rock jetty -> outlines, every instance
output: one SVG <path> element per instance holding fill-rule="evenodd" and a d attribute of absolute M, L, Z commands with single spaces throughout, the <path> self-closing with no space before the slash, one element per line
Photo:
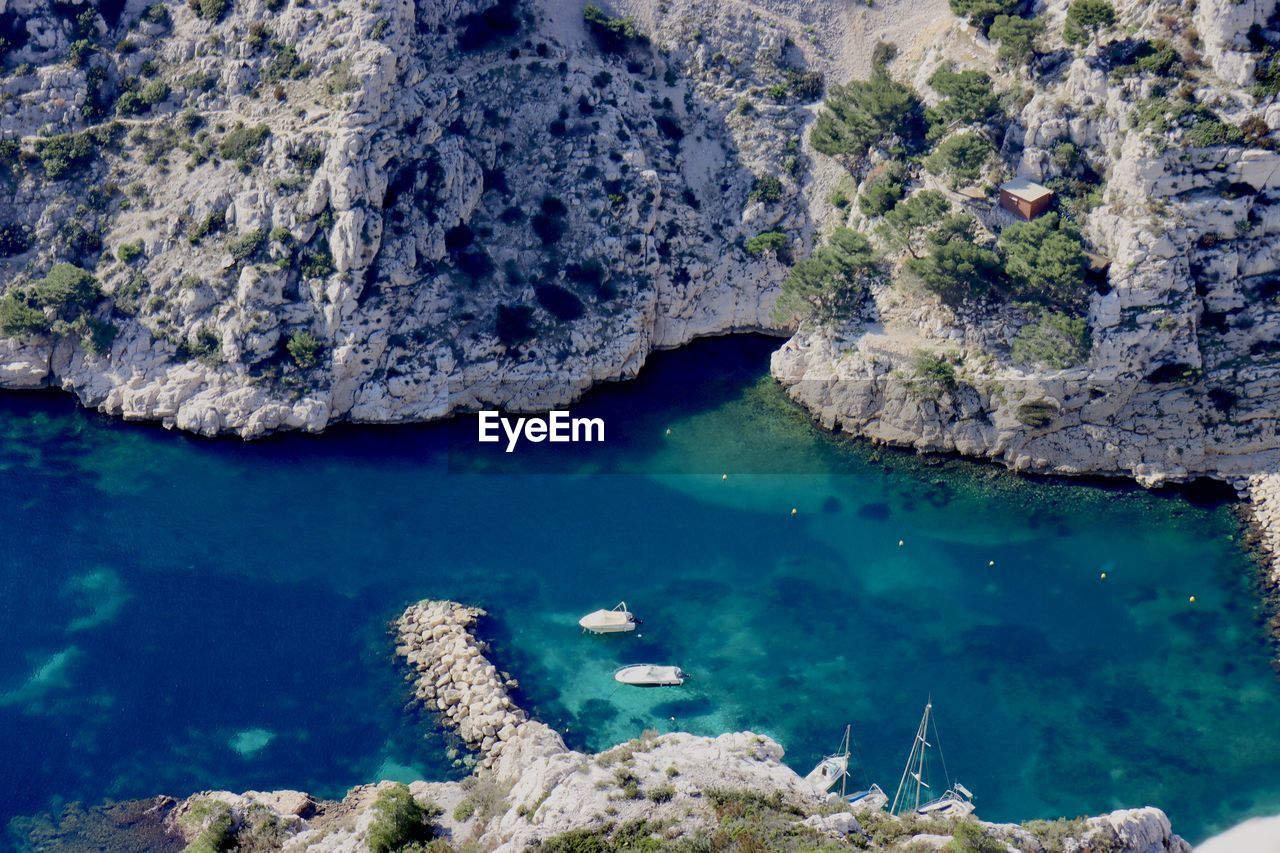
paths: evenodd
<path fill-rule="evenodd" d="M 408 608 L 396 623 L 398 635 L 397 655 L 404 657 L 414 672 L 415 696 L 428 707 L 439 712 L 448 726 L 454 729 L 466 744 L 478 752 L 480 767 L 491 767 L 514 740 L 527 738 L 541 743 L 552 751 L 567 750 L 558 734 L 543 724 L 530 721 L 526 713 L 512 701 L 507 689 L 516 687 L 515 680 L 501 672 L 484 656 L 488 646 L 475 636 L 473 630 L 479 618 L 487 614 L 484 610 L 448 601 L 425 600 Z"/>
<path fill-rule="evenodd" d="M 948 820 L 902 820 L 879 811 L 847 806 L 814 790 L 783 760 L 783 747 L 767 736 L 745 731 L 711 737 L 651 731 L 596 755 L 568 749 L 556 731 L 528 717 L 507 692 L 515 683 L 486 659 L 487 646 L 475 633 L 484 610 L 451 602 L 427 600 L 409 607 L 396 622 L 398 655 L 409 661 L 417 698 L 433 709 L 479 754 L 476 772 L 462 781 L 409 783 L 407 794 L 423 808 L 434 848 L 521 852 L 542 844 L 575 844 L 580 849 L 629 845 L 702 847 L 731 836 L 758 849 L 900 849 L 901 844 L 939 848 L 956 835 L 1028 851 L 1103 849 L 1136 853 L 1191 853 L 1161 810 L 1151 807 L 1117 811 L 1098 817 L 1020 825 Z M 126 845 L 159 848 L 156 839 L 215 849 L 287 850 L 293 853 L 358 853 L 409 840 L 387 834 L 412 829 L 409 823 L 391 819 L 379 803 L 398 782 L 377 781 L 352 788 L 341 801 L 318 800 L 298 791 L 232 793 L 208 790 L 179 802 L 166 796 L 136 803 L 127 811 L 128 823 L 110 807 L 68 814 L 35 833 L 75 849 L 96 846 L 112 835 Z"/>

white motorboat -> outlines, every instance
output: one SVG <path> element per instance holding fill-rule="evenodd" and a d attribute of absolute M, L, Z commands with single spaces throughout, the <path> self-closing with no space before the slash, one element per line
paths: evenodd
<path fill-rule="evenodd" d="M 588 614 L 579 620 L 579 625 L 586 631 L 598 634 L 626 632 L 634 631 L 638 622 L 633 614 L 628 610 L 625 602 L 621 602 L 610 610 L 601 609 Z"/>
<path fill-rule="evenodd" d="M 685 673 L 677 666 L 646 664 L 637 664 L 623 667 L 617 670 L 614 675 L 615 681 L 627 685 L 643 687 L 678 686 L 682 685 L 686 677 Z"/>

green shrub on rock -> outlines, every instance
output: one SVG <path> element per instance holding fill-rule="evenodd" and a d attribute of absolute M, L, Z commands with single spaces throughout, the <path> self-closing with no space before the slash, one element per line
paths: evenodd
<path fill-rule="evenodd" d="M 146 105 L 138 92 L 134 91 L 124 91 L 117 99 L 115 105 L 115 112 L 117 116 L 127 117 L 136 115 L 144 111 Z"/>
<path fill-rule="evenodd" d="M 989 836 L 979 824 L 971 820 L 966 820 L 955 824 L 952 830 L 952 838 L 944 849 L 947 853 L 1006 853 L 1008 847 L 1004 842 L 993 836 Z"/>
<path fill-rule="evenodd" d="M 297 366 L 304 369 L 310 369 L 318 364 L 323 347 L 320 341 L 310 332 L 306 330 L 299 330 L 292 333 L 287 343 L 287 350 Z"/>
<path fill-rule="evenodd" d="M 906 382 L 908 389 L 920 397 L 935 400 L 944 393 L 955 390 L 958 385 L 954 363 L 945 355 L 921 349 L 915 352 L 912 357 L 909 376 Z"/>
<path fill-rule="evenodd" d="M 761 233 L 746 241 L 745 248 L 748 253 L 753 256 L 759 256 L 767 253 L 778 254 L 785 250 L 787 243 L 786 235 L 777 231 L 770 231 Z"/>
<path fill-rule="evenodd" d="M 171 17 L 168 9 L 163 3 L 157 2 L 147 7 L 142 16 L 142 20 L 148 23 L 163 26 L 168 26 L 171 22 Z"/>
<path fill-rule="evenodd" d="M 1044 21 L 1039 18 L 1024 18 L 1014 15 L 1000 14 L 993 19 L 988 34 L 991 40 L 998 42 L 998 56 L 1006 62 L 1016 65 L 1027 65 L 1036 54 L 1036 40 L 1044 32 Z"/>
<path fill-rule="evenodd" d="M 141 241 L 137 241 L 122 244 L 117 248 L 116 255 L 117 259 L 123 263 L 130 263 L 135 260 L 143 254 L 144 247 Z"/>
<path fill-rule="evenodd" d="M 435 837 L 435 829 L 430 820 L 439 812 L 433 807 L 423 807 L 414 798 L 406 785 L 397 783 L 379 792 L 373 803 L 374 818 L 368 829 L 365 841 L 371 853 L 391 853 L 402 849 L 413 843 L 427 843 Z"/>
<path fill-rule="evenodd" d="M 820 323 L 833 323 L 850 315 L 870 284 L 882 278 L 885 271 L 864 235 L 850 229 L 838 228 L 832 234 L 827 244 L 817 249 L 805 260 L 795 265 L 783 283 L 774 313 L 779 321 L 785 323 L 793 320 L 813 319 Z"/>
<path fill-rule="evenodd" d="M 110 348 L 118 332 L 118 328 L 111 322 L 97 319 L 86 315 L 82 315 L 69 325 L 69 330 L 77 336 L 85 349 L 94 354 L 99 355 L 106 353 Z"/>
<path fill-rule="evenodd" d="M 1035 428 L 1041 428 L 1051 423 L 1058 413 L 1058 406 L 1046 400 L 1040 400 L 1021 404 L 1016 411 L 1016 418 L 1025 425 Z"/>
<path fill-rule="evenodd" d="M 894 208 L 904 196 L 906 190 L 904 185 L 905 171 L 900 164 L 891 162 L 880 168 L 873 170 L 864 183 L 858 199 L 859 210 L 868 217 L 882 216 Z"/>
<path fill-rule="evenodd" d="M 872 148 L 882 147 L 894 154 L 916 151 L 923 141 L 925 127 L 922 104 L 915 92 L 908 87 L 893 80 L 881 65 L 875 69 L 869 79 L 831 87 L 811 133 L 811 144 L 818 152 L 846 160 L 847 166 L 866 157 Z"/>
<path fill-rule="evenodd" d="M 270 134 L 270 129 L 265 125 L 247 126 L 239 122 L 234 128 L 225 135 L 218 145 L 218 151 L 222 158 L 235 161 L 245 168 L 257 162 L 261 155 L 260 147 Z"/>
<path fill-rule="evenodd" d="M 326 240 L 320 239 L 313 249 L 304 250 L 301 254 L 299 268 L 303 277 L 309 279 L 324 278 L 332 274 L 335 270 L 331 252 Z"/>
<path fill-rule="evenodd" d="M 792 95 L 799 101 L 803 103 L 810 103 L 816 101 L 822 97 L 825 84 L 824 76 L 821 72 L 813 71 L 799 71 L 792 69 L 788 69 L 784 72 L 787 79 L 787 85 Z"/>
<path fill-rule="evenodd" d="M 927 234 L 928 255 L 909 259 L 905 268 L 927 289 L 941 297 L 944 301 L 954 304 L 989 294 L 1000 286 L 1004 277 L 1003 266 L 998 252 L 974 243 L 975 223 L 971 217 L 961 214 L 947 217 Z"/>
<path fill-rule="evenodd" d="M 1108 29 L 1116 23 L 1116 13 L 1114 7 L 1108 0 L 1073 0 L 1068 9 L 1063 32 L 1064 39 L 1071 44 L 1082 45 L 1092 41 L 1096 41 L 1100 33 Z"/>
<path fill-rule="evenodd" d="M 781 201 L 784 189 L 781 179 L 771 174 L 765 174 L 756 177 L 749 198 L 754 201 L 769 203 Z"/>
<path fill-rule="evenodd" d="M 1023 5 L 1022 0 L 950 0 L 950 8 L 957 17 L 965 18 L 985 35 L 998 15 L 1007 16 L 1015 16 Z"/>
<path fill-rule="evenodd" d="M 31 335 L 46 334 L 50 331 L 50 323 L 44 312 L 31 305 L 27 298 L 11 290 L 0 298 L 0 335 L 11 338 L 23 338 Z"/>
<path fill-rule="evenodd" d="M 231 5 L 231 0 L 188 0 L 188 4 L 197 14 L 200 18 L 216 23 L 222 19 Z"/>
<path fill-rule="evenodd" d="M 101 290 L 94 276 L 86 270 L 68 263 L 59 263 L 54 266 L 44 278 L 34 281 L 31 290 L 36 303 L 43 307 L 52 308 L 59 316 L 69 320 L 90 309 L 102 298 Z"/>
<path fill-rule="evenodd" d="M 1074 317 L 1062 312 L 1041 310 L 1038 321 L 1023 327 L 1013 342 L 1012 353 L 1015 362 L 1053 369 L 1065 369 L 1078 365 L 1087 359 L 1091 344 L 1086 320 L 1081 317 Z"/>
<path fill-rule="evenodd" d="M 34 149 L 49 180 L 59 180 L 71 176 L 89 164 L 97 154 L 94 141 L 87 132 L 77 134 L 63 134 L 36 141 Z"/>
<path fill-rule="evenodd" d="M 252 257 L 258 250 L 266 236 L 264 229 L 253 229 L 229 240 L 226 247 L 228 251 L 237 262 L 242 262 Z"/>
<path fill-rule="evenodd" d="M 273 43 L 273 56 L 265 65 L 263 72 L 263 79 L 273 83 L 291 79 L 302 79 L 310 74 L 311 66 L 302 61 L 295 47 L 290 44 Z"/>
<path fill-rule="evenodd" d="M 976 132 L 964 132 L 945 138 L 925 161 L 925 169 L 936 175 L 950 177 L 953 184 L 976 180 L 995 153 L 995 149 L 986 137 Z"/>
<path fill-rule="evenodd" d="M 1087 301 L 1089 291 L 1084 280 L 1087 263 L 1079 233 L 1071 223 L 1054 213 L 1049 213 L 1029 222 L 1019 222 L 1006 227 L 999 238 L 998 245 L 1005 255 L 1005 268 L 1009 277 L 1010 292 L 1014 297 L 1076 309 Z"/>
<path fill-rule="evenodd" d="M 630 42 L 645 43 L 648 39 L 637 29 L 634 19 L 630 17 L 611 17 L 596 5 L 588 3 L 583 10 L 584 25 L 595 40 L 598 47 L 605 53 L 620 54 L 625 52 Z"/>
<path fill-rule="evenodd" d="M 1186 140 L 1192 147 L 1208 147 L 1224 145 L 1238 145 L 1244 141 L 1244 134 L 1239 127 L 1234 126 L 1216 118 L 1198 121 L 1186 131 Z"/>
<path fill-rule="evenodd" d="M 33 241 L 33 233 L 31 227 L 21 224 L 0 224 L 0 258 L 9 257 L 22 254 L 29 250 Z"/>
<path fill-rule="evenodd" d="M 925 111 L 933 133 L 935 127 L 940 129 L 957 124 L 980 124 L 1000 113 L 1000 104 L 989 75 L 983 72 L 970 70 L 954 71 L 947 68 L 939 68 L 929 79 L 929 86 L 944 98 L 937 105 Z"/>
<path fill-rule="evenodd" d="M 211 211 L 204 219 L 197 223 L 188 236 L 189 242 L 193 245 L 197 244 L 207 236 L 222 230 L 225 226 L 225 211 Z"/>
<path fill-rule="evenodd" d="M 161 103 L 169 97 L 170 92 L 170 88 L 168 84 L 161 80 L 152 80 L 146 84 L 140 92 L 140 96 L 142 100 L 146 105 L 151 106 Z"/>
<path fill-rule="evenodd" d="M 179 348 L 179 356 L 188 359 L 193 358 L 211 362 L 216 361 L 221 351 L 221 340 L 214 328 L 204 325 L 195 329 L 190 339 Z"/>
<path fill-rule="evenodd" d="M 211 798 L 204 797 L 193 799 L 181 820 L 184 826 L 189 830 L 197 833 L 185 849 L 184 853 L 221 853 L 232 850 L 235 846 L 234 818 L 229 805 Z"/>
<path fill-rule="evenodd" d="M 878 232 L 889 245 L 900 251 L 905 250 L 914 257 L 918 257 L 923 253 L 925 240 L 930 232 L 940 224 L 951 209 L 951 203 L 942 192 L 935 190 L 925 190 L 915 194 L 886 213 Z"/>

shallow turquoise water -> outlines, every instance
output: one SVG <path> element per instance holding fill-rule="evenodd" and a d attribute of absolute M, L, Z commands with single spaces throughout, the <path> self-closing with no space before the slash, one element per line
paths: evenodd
<path fill-rule="evenodd" d="M 591 395 L 574 413 L 604 415 L 610 432 L 605 447 L 544 446 L 511 455 L 474 443 L 474 424 L 337 430 L 322 437 L 282 436 L 259 442 L 206 441 L 79 412 L 65 395 L 0 395 L 0 778 L 0 822 L 78 799 L 88 802 L 208 788 L 302 788 L 329 796 L 372 778 L 450 775 L 449 740 L 412 709 L 385 630 L 404 605 L 423 596 L 449 597 L 486 606 L 497 663 L 522 681 L 522 702 L 579 746 L 602 748 L 652 727 L 710 733 L 747 727 L 777 737 L 803 773 L 851 722 L 870 776 L 889 788 L 897 782 L 925 697 L 932 693 L 949 770 L 976 793 L 983 818 L 1015 821 L 1158 803 L 1192 840 L 1251 814 L 1280 811 L 1280 684 L 1272 673 L 1235 521 L 1228 509 L 1134 490 L 1022 479 L 971 463 L 925 461 L 831 437 L 814 428 L 765 377 L 770 341 L 742 339 L 706 342 L 656 359 L 640 380 Z M 679 662 L 693 678 L 679 691 L 615 691 L 609 673 L 622 662 Z M 574 623 L 583 612 L 623 599 L 646 621 L 636 637 L 583 637 Z"/>

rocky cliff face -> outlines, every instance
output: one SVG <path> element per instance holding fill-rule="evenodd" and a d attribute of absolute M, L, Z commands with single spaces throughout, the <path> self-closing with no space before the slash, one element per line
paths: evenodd
<path fill-rule="evenodd" d="M 483 403 L 535 410 L 567 402 L 595 381 L 633 375 L 652 348 L 676 346 L 698 335 L 765 327 L 780 266 L 744 252 L 743 239 L 773 227 L 806 234 L 806 213 L 791 188 L 804 167 L 796 143 L 806 113 L 795 96 L 738 108 L 744 92 L 764 82 L 781 82 L 804 62 L 777 24 L 731 9 L 670 22 L 668 42 L 649 41 L 640 33 L 591 39 L 577 7 L 509 2 L 263 2 L 66 4 L 19 0 L 2 14 L 8 42 L 2 111 L 6 149 L 0 196 L 4 241 L 0 288 L 26 301 L 55 262 L 71 262 L 93 273 L 105 298 L 79 317 L 45 305 L 46 326 L 0 337 L 0 384 L 7 387 L 63 386 L 101 410 L 210 434 L 229 431 L 249 437 L 282 427 L 318 430 L 339 419 L 378 422 L 431 419 Z M 751 194 L 765 173 L 781 180 Z"/>
<path fill-rule="evenodd" d="M 837 331 L 802 331 L 774 357 L 773 371 L 824 424 L 891 443 L 995 459 L 1019 470 L 1131 476 L 1148 485 L 1212 475 L 1244 487 L 1247 477 L 1280 461 L 1280 369 L 1275 356 L 1280 318 L 1274 287 L 1280 267 L 1273 202 L 1280 187 L 1280 154 L 1244 144 L 1198 148 L 1185 139 L 1152 133 L 1138 122 L 1135 111 L 1152 93 L 1150 81 L 1110 75 L 1103 57 L 1089 52 L 1066 59 L 1059 72 L 1041 77 L 1006 136 L 1004 155 L 1016 165 L 1008 172 L 1042 181 L 1054 177 L 1053 148 L 1066 142 L 1091 155 L 1108 178 L 1102 205 L 1089 213 L 1083 230 L 1097 253 L 1110 260 L 1110 273 L 1090 300 L 1087 319 L 1093 347 L 1086 363 L 1072 369 L 1048 370 L 1013 359 L 1009 345 L 1027 317 L 1004 305 L 975 306 L 964 312 L 887 288 L 876 295 L 876 323 Z M 1205 73 L 1202 95 L 1237 123 L 1252 116 L 1276 127 L 1280 111 L 1262 108 L 1239 84 L 1252 77 L 1255 55 L 1241 50 L 1245 29 L 1274 10 L 1274 4 L 1229 4 L 1230 14 L 1216 15 L 1214 3 L 1201 5 L 1206 63 L 1227 80 Z M 922 394 L 908 373 L 912 354 L 921 350 L 954 352 L 962 363 L 956 383 L 939 394 Z M 1163 4 L 1117 4 L 1121 19 L 1134 35 L 1165 39 L 1184 20 Z M 989 45 L 960 23 L 919 75 L 958 56 L 969 66 L 998 63 Z M 1011 217 L 982 204 L 977 211 L 997 232 Z M 1049 3 L 1045 18 L 1064 13 L 1066 4 Z"/>

